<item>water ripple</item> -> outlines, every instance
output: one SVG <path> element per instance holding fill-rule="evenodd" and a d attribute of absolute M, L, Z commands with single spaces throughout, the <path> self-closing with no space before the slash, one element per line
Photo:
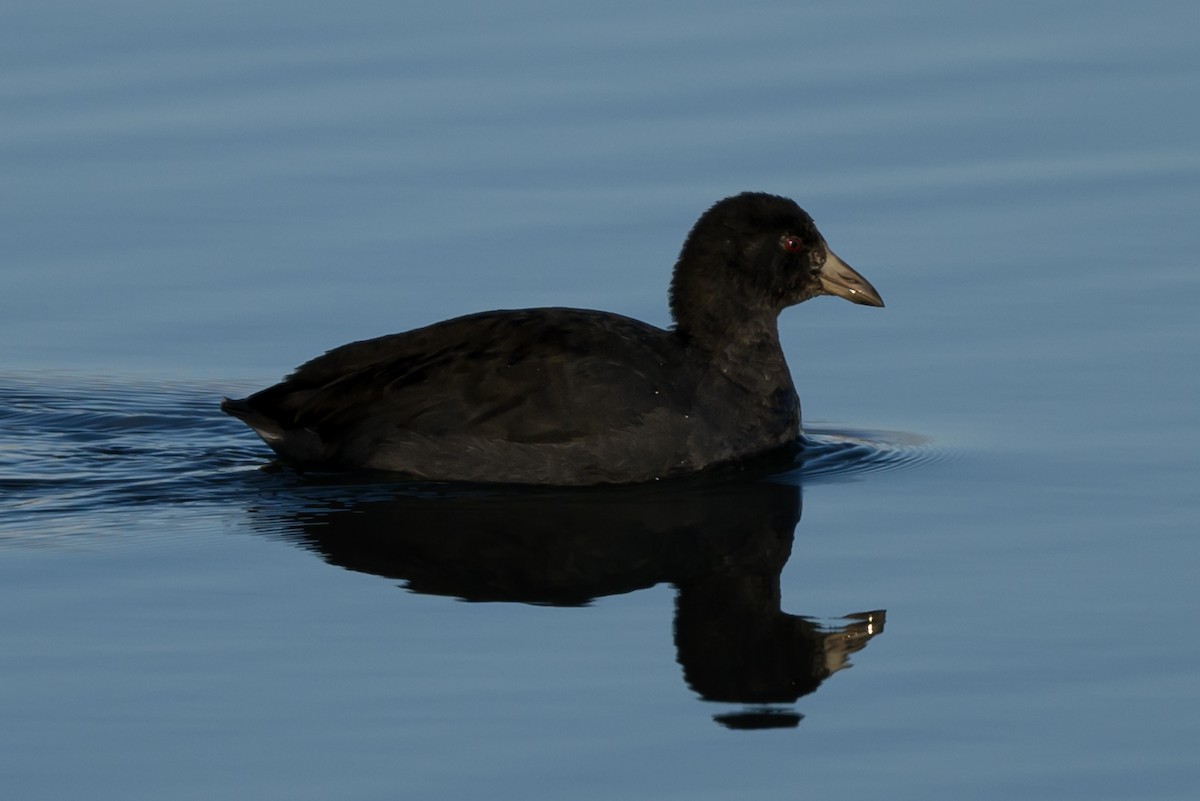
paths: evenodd
<path fill-rule="evenodd" d="M 808 426 L 804 436 L 805 446 L 800 469 L 802 480 L 806 484 L 843 479 L 862 474 L 915 468 L 948 458 L 948 452 L 928 438 L 904 432 L 829 428 Z"/>
<path fill-rule="evenodd" d="M 253 463 L 257 452 L 215 408 L 216 391 L 202 385 L 184 383 L 162 384 L 6 376 L 0 380 L 0 492 L 7 502 L 0 516 L 0 536 L 30 538 L 65 530 L 96 530 L 122 524 L 113 514 L 150 506 L 169 508 L 210 504 L 228 497 L 236 471 Z"/>
<path fill-rule="evenodd" d="M 219 395 L 239 388 L 195 382 L 154 383 L 57 376 L 19 375 L 0 377 L 0 495 L 6 500 L 0 512 L 0 540 L 27 542 L 63 534 L 128 530 L 135 512 L 155 511 L 194 526 L 198 514 L 244 510 L 248 498 L 300 491 L 336 502 L 334 497 L 380 489 L 380 482 L 362 476 L 336 477 L 259 469 L 268 463 L 268 451 L 240 424 L 217 410 Z M 925 439 L 901 433 L 818 428 L 809 430 L 795 467 L 776 478 L 798 483 L 835 481 L 870 473 L 916 467 L 945 455 Z"/>

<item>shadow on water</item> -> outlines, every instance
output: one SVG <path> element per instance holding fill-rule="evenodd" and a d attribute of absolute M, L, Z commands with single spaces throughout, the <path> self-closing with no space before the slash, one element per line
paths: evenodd
<path fill-rule="evenodd" d="M 271 504 L 257 509 L 255 528 L 282 534 L 337 566 L 401 581 L 411 591 L 478 601 L 503 601 L 562 606 L 580 606 L 599 598 L 668 583 L 676 588 L 674 635 L 677 657 L 689 686 L 707 700 L 752 705 L 747 711 L 719 717 L 723 724 L 738 728 L 795 725 L 799 715 L 765 705 L 788 704 L 813 691 L 883 628 L 884 612 L 871 610 L 829 628 L 780 610 L 780 575 L 792 552 L 794 531 L 801 514 L 801 488 L 796 482 L 745 476 L 720 480 L 673 483 L 667 486 L 560 491 L 450 491 L 438 494 L 399 491 L 390 499 L 353 502 L 322 508 Z"/>
<path fill-rule="evenodd" d="M 832 431 L 810 432 L 804 444 L 786 457 L 699 479 L 629 487 L 571 489 L 472 487 L 400 482 L 380 476 L 300 474 L 288 469 L 262 468 L 263 450 L 237 422 L 218 415 L 210 388 L 8 383 L 0 391 L 0 489 L 17 502 L 0 515 L 0 544 L 80 537 L 132 525 L 149 509 L 163 510 L 197 529 L 205 511 L 237 516 L 257 533 L 302 547 L 333 565 L 402 582 L 410 591 L 475 601 L 580 606 L 599 598 L 668 583 L 676 589 L 673 641 L 687 684 L 703 699 L 743 706 L 714 718 L 728 728 L 789 727 L 802 718 L 790 705 L 814 690 L 884 629 L 883 610 L 858 613 L 828 624 L 781 610 L 780 575 L 792 553 L 795 529 L 801 517 L 802 485 L 908 466 L 931 457 L 927 448 L 907 437 Z"/>

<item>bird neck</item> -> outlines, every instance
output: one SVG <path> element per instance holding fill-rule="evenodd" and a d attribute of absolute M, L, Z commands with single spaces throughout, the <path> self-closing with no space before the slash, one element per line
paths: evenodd
<path fill-rule="evenodd" d="M 678 322 L 676 331 L 694 351 L 698 351 L 712 368 L 736 384 L 757 395 L 768 396 L 781 392 L 795 392 L 779 337 L 776 317 L 759 315 L 739 318 L 721 316 L 722 324 L 694 328 Z"/>

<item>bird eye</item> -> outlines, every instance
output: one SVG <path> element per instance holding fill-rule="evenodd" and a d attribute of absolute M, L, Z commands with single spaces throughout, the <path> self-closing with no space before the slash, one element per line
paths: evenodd
<path fill-rule="evenodd" d="M 798 237 L 790 235 L 786 235 L 781 238 L 780 243 L 781 247 L 786 251 L 790 253 L 796 253 L 803 249 L 803 241 Z"/>

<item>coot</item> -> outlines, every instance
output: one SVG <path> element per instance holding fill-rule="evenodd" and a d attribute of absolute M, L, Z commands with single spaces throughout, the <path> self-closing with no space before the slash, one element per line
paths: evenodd
<path fill-rule="evenodd" d="M 555 485 L 633 483 L 689 474 L 793 445 L 800 433 L 800 406 L 778 337 L 777 317 L 784 308 L 825 293 L 868 306 L 885 305 L 873 286 L 829 249 L 810 216 L 790 199 L 762 193 L 745 193 L 716 202 L 694 225 L 675 265 L 669 296 L 674 327 L 666 330 L 613 313 L 565 308 L 490 311 L 449 320 L 411 331 L 348 344 L 303 364 L 282 382 L 241 400 L 224 399 L 221 409 L 245 422 L 285 461 L 304 468 L 394 470 L 416 479 Z"/>

